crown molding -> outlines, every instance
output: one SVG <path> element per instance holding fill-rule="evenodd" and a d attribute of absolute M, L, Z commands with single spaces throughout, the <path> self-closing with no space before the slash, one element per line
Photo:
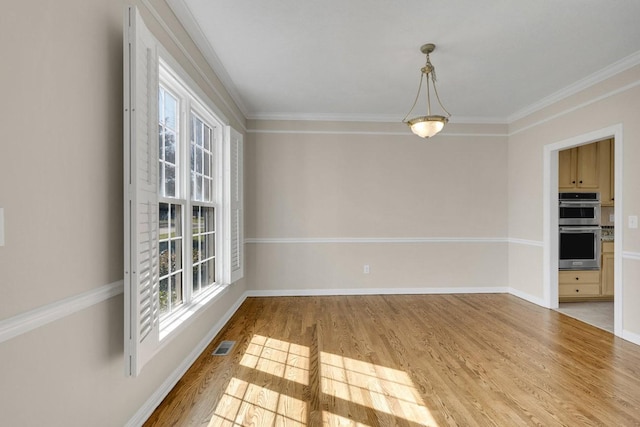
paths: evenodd
<path fill-rule="evenodd" d="M 280 129 L 268 129 L 264 130 L 260 129 L 252 129 L 250 128 L 245 131 L 250 134 L 298 134 L 321 135 L 377 135 L 394 136 L 411 137 L 415 140 L 415 135 L 408 130 L 403 132 L 385 131 L 336 130 L 329 131 L 327 130 L 302 130 Z M 471 137 L 475 138 L 488 137 L 508 137 L 508 133 L 451 133 L 445 130 L 436 135 L 438 138 L 443 137 Z"/>
<path fill-rule="evenodd" d="M 494 116 L 495 117 L 488 116 L 484 117 L 478 116 L 455 116 L 450 119 L 449 123 L 470 124 L 487 124 L 508 125 L 509 123 L 506 117 L 502 117 Z"/>
<path fill-rule="evenodd" d="M 608 92 L 596 97 L 592 98 L 585 102 L 575 105 L 571 108 L 565 109 L 555 114 L 549 115 L 540 120 L 536 121 L 525 126 L 509 132 L 508 137 L 512 136 L 536 127 L 565 115 L 583 108 L 610 97 L 624 92 L 640 85 L 640 80 L 636 80 L 636 81 Z"/>
<path fill-rule="evenodd" d="M 303 113 L 288 112 L 270 113 L 249 112 L 233 80 L 205 36 L 200 26 L 195 19 L 185 0 L 166 0 L 168 4 L 202 53 L 241 112 L 249 120 L 326 121 L 357 122 L 401 122 L 401 116 L 381 114 L 367 114 Z M 504 124 L 508 125 L 605 80 L 628 69 L 640 64 L 640 50 L 548 96 L 505 117 L 453 116 L 449 123 L 480 124 Z"/>
<path fill-rule="evenodd" d="M 640 50 L 618 61 L 611 64 L 603 69 L 592 74 L 532 104 L 516 112 L 508 117 L 508 123 L 510 124 L 536 112 L 553 104 L 567 98 L 618 74 L 640 64 Z"/>
<path fill-rule="evenodd" d="M 232 78 L 217 55 L 191 11 L 184 0 L 167 0 L 167 3 L 205 58 L 245 118 L 248 117 L 247 108 Z"/>
<path fill-rule="evenodd" d="M 400 123 L 402 120 L 401 116 L 380 114 L 381 115 L 355 114 L 327 113 L 290 113 L 282 112 L 280 113 L 251 113 L 246 116 L 248 120 L 288 121 L 326 121 L 349 122 L 370 122 L 393 123 Z"/>
<path fill-rule="evenodd" d="M 378 114 L 354 114 L 314 113 L 283 113 L 251 113 L 246 116 L 248 120 L 288 121 L 325 121 L 348 122 L 365 122 L 388 123 L 398 123 L 402 122 L 402 118 L 398 115 Z M 485 117 L 463 116 L 453 116 L 449 119 L 449 123 L 468 124 L 499 124 L 508 125 L 507 119 L 503 117 Z"/>

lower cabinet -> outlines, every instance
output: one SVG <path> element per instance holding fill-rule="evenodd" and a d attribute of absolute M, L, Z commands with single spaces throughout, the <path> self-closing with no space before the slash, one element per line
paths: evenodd
<path fill-rule="evenodd" d="M 613 242 L 602 242 L 602 249 L 601 270 L 563 270 L 559 271 L 558 281 L 559 289 L 559 302 L 595 300 L 612 300 L 614 295 L 614 259 Z"/>
<path fill-rule="evenodd" d="M 602 243 L 602 252 L 601 275 L 601 292 L 603 296 L 607 296 L 613 298 L 614 294 L 614 256 L 613 241 L 609 242 L 607 241 Z"/>
<path fill-rule="evenodd" d="M 559 272 L 559 296 L 561 300 L 572 300 L 597 297 L 600 295 L 600 270 L 564 270 Z"/>

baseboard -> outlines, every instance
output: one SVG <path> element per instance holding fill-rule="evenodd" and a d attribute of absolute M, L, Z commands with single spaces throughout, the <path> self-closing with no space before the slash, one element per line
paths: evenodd
<path fill-rule="evenodd" d="M 640 335 L 623 329 L 621 337 L 626 340 L 629 341 L 634 344 L 639 345 L 640 345 Z"/>
<path fill-rule="evenodd" d="M 499 293 L 508 293 L 508 287 L 440 287 L 436 288 L 350 288 L 344 289 L 340 288 L 322 289 L 299 289 L 277 290 L 253 290 L 247 291 L 248 297 L 268 297 L 291 296 L 335 296 L 358 295 L 391 295 L 395 294 L 402 295 L 451 294 L 466 294 Z"/>
<path fill-rule="evenodd" d="M 546 303 L 544 299 L 539 297 L 535 296 L 529 294 L 514 288 L 508 288 L 508 293 L 512 295 L 532 303 L 546 308 L 549 308 Z"/>
<path fill-rule="evenodd" d="M 534 296 L 513 288 L 507 287 L 462 287 L 458 288 L 446 287 L 440 287 L 436 288 L 378 288 L 356 289 L 308 289 L 300 290 L 296 289 L 282 290 L 253 290 L 247 291 L 247 296 L 252 297 L 304 296 L 330 296 L 353 295 L 391 295 L 395 294 L 402 295 L 458 294 L 507 293 L 537 305 L 548 308 L 544 299 Z"/>
<path fill-rule="evenodd" d="M 215 337 L 223 328 L 249 295 L 246 291 L 210 330 L 207 334 L 189 354 L 179 366 L 173 371 L 156 391 L 150 397 L 144 404 L 125 425 L 127 427 L 139 427 L 145 422 L 182 377 Z"/>

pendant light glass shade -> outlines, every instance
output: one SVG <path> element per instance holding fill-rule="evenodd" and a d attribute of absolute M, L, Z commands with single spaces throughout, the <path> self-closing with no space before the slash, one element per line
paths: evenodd
<path fill-rule="evenodd" d="M 425 116 L 419 117 L 412 119 L 407 122 L 410 127 L 412 132 L 417 135 L 423 138 L 428 138 L 433 136 L 440 132 L 444 127 L 444 125 L 448 122 L 448 118 L 443 116 L 435 116 Z"/>
<path fill-rule="evenodd" d="M 426 54 L 426 62 L 425 66 L 421 68 L 421 77 L 417 95 L 412 107 L 408 114 L 403 120 L 411 129 L 413 133 L 423 138 L 428 138 L 433 136 L 440 132 L 448 121 L 451 114 L 445 109 L 440 100 L 435 84 L 436 80 L 435 69 L 430 61 L 429 54 L 435 50 L 435 44 L 426 44 L 421 47 L 421 52 Z M 427 109 L 427 114 L 407 120 L 407 118 L 411 113 L 417 104 L 423 84 L 424 79 L 426 82 L 425 86 Z M 431 110 L 430 99 L 431 87 L 433 87 L 433 91 L 440 107 L 448 116 L 438 115 L 432 115 Z"/>

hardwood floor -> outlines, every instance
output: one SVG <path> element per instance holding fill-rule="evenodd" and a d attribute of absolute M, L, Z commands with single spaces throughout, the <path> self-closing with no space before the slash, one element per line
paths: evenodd
<path fill-rule="evenodd" d="M 619 426 L 640 425 L 640 347 L 577 320 L 506 294 L 482 295 L 427 295 L 249 298 L 147 421 L 146 426 L 435 426 L 586 426 L 590 425 Z M 237 341 L 229 356 L 210 355 L 221 340 Z"/>

